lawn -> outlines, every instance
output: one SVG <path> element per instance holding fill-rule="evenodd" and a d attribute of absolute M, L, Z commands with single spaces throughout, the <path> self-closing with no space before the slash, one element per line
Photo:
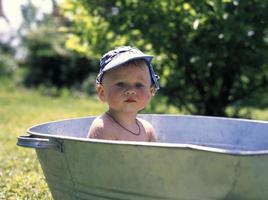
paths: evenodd
<path fill-rule="evenodd" d="M 20 135 L 24 135 L 27 128 L 33 125 L 53 120 L 78 117 L 90 115 L 97 115 L 105 110 L 105 106 L 99 102 L 96 98 L 63 96 L 55 98 L 47 96 L 40 95 L 40 92 L 36 91 L 22 89 L 18 89 L 13 85 L 0 82 L 0 87 L 0 199 L 6 200 L 47 199 L 52 199 L 36 156 L 33 149 L 22 148 L 16 146 L 16 137 Z"/>
<path fill-rule="evenodd" d="M 23 88 L 18 88 L 13 83 L 0 81 L 0 199 L 2 200 L 52 199 L 34 150 L 18 147 L 16 145 L 16 137 L 20 135 L 24 135 L 27 128 L 37 124 L 53 120 L 86 116 L 91 115 L 97 115 L 104 111 L 107 108 L 94 97 L 82 96 L 76 97 L 68 95 L 62 95 L 58 97 L 45 96 L 40 94 L 40 91 L 32 90 L 27 90 Z M 252 118 L 259 119 L 268 120 L 268 110 L 264 109 L 260 110 L 251 108 L 243 108 L 242 112 L 251 114 Z M 174 108 L 166 109 L 166 107 L 162 107 L 166 112 L 177 112 Z M 159 104 L 158 108 L 161 108 Z"/>

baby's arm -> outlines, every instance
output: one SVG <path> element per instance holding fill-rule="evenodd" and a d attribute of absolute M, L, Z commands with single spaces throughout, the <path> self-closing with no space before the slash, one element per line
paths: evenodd
<path fill-rule="evenodd" d="M 155 131 L 152 125 L 150 124 L 151 127 L 149 131 L 149 142 L 156 142 L 156 138 L 157 139 Z"/>

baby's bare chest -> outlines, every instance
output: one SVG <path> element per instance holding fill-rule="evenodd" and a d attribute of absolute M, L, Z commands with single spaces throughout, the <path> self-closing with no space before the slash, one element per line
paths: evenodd
<path fill-rule="evenodd" d="M 105 130 L 105 134 L 104 135 L 108 137 L 107 139 L 117 140 L 134 141 L 145 141 L 145 142 L 149 141 L 149 138 L 147 133 L 143 130 L 139 133 L 134 134 L 128 131 L 122 130 L 115 128 L 110 128 L 109 130 Z"/>

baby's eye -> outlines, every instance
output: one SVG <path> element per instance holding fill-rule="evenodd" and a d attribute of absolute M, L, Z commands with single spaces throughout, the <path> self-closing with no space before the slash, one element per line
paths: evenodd
<path fill-rule="evenodd" d="M 117 87 L 124 87 L 125 84 L 123 82 L 119 82 L 115 84 Z"/>
<path fill-rule="evenodd" d="M 142 88 L 144 85 L 141 83 L 136 83 L 135 86 L 137 88 Z"/>

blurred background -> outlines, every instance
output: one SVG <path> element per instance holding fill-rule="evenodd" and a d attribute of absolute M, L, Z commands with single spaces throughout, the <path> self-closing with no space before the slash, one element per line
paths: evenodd
<path fill-rule="evenodd" d="M 117 46 L 124 45 L 134 46 L 149 54 L 155 55 L 153 62 L 154 69 L 160 76 L 161 88 L 150 104 L 142 113 L 187 114 L 245 118 L 263 120 L 268 120 L 268 0 L 243 1 L 239 0 L 157 0 L 149 1 L 127 0 L 20 0 L 0 0 L 0 199 L 51 199 L 50 195 L 33 151 L 16 147 L 16 137 L 24 133 L 27 128 L 37 123 L 66 118 L 100 114 L 107 108 L 97 100 L 95 92 L 95 80 L 101 55 Z"/>
<path fill-rule="evenodd" d="M 17 85 L 31 89 L 43 90 L 50 95 L 61 95 L 62 90 L 69 94 L 78 93 L 91 96 L 95 95 L 95 78 L 98 71 L 98 61 L 103 53 L 119 45 L 134 45 L 149 54 L 155 55 L 154 66 L 161 79 L 161 90 L 146 111 L 148 112 L 167 113 L 167 106 L 173 106 L 180 113 L 218 116 L 242 117 L 251 118 L 250 111 L 243 109 L 248 107 L 262 109 L 267 108 L 268 100 L 266 93 L 268 85 L 268 31 L 267 27 L 268 15 L 266 11 L 268 7 L 268 1 L 211 0 L 203 1 L 184 1 L 180 0 L 166 1 L 142 2 L 134 0 L 123 1 L 86 1 L 80 0 L 22 1 L 18 3 L 14 1 L 0 0 L 0 79 L 9 78 Z"/>

